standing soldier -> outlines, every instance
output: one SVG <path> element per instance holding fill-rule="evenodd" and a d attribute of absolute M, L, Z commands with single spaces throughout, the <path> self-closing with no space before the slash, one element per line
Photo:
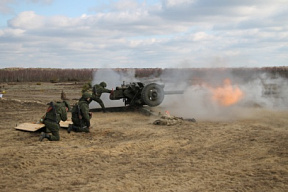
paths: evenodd
<path fill-rule="evenodd" d="M 101 107 L 104 113 L 106 112 L 106 110 L 103 102 L 100 98 L 103 92 L 104 93 L 111 93 L 112 90 L 111 90 L 104 88 L 108 85 L 104 82 L 99 83 L 101 84 L 96 84 L 93 86 L 92 95 L 92 100 L 93 100 L 100 104 Z"/>
<path fill-rule="evenodd" d="M 60 121 L 66 121 L 67 119 L 67 113 L 69 109 L 70 111 L 70 106 L 68 102 L 66 101 L 62 101 L 64 102 L 50 102 L 46 113 L 44 117 L 44 123 L 46 128 L 46 132 L 50 132 L 53 134 L 51 135 L 47 134 L 49 133 L 41 132 L 41 134 L 39 140 L 41 141 L 45 138 L 46 138 L 50 141 L 59 141 L 60 139 L 59 131 L 60 127 Z"/>
<path fill-rule="evenodd" d="M 92 113 L 89 112 L 89 104 L 91 101 L 91 97 L 93 96 L 89 93 L 83 93 L 82 97 L 80 98 L 78 103 L 75 104 L 72 110 L 72 120 L 73 124 L 70 124 L 67 130 L 68 133 L 72 132 L 70 131 L 81 132 L 89 132 L 90 128 L 90 120 L 92 117 Z"/>

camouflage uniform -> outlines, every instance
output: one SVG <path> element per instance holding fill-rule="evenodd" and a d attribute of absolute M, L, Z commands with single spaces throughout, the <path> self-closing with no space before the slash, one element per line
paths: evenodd
<path fill-rule="evenodd" d="M 44 118 L 44 123 L 46 128 L 46 132 L 50 132 L 53 134 L 52 135 L 42 132 L 40 136 L 40 141 L 41 141 L 45 138 L 46 138 L 51 141 L 59 141 L 60 139 L 59 131 L 60 127 L 60 121 L 66 121 L 67 119 L 67 112 L 66 108 L 68 108 L 68 110 L 70 110 L 70 106 L 68 102 L 66 101 L 62 101 L 64 102 L 50 102 L 49 105 L 50 105 L 48 108 Z"/>
<path fill-rule="evenodd" d="M 75 104 L 72 110 L 72 119 L 73 125 L 69 125 L 67 132 L 68 131 L 69 134 L 71 131 L 80 132 L 89 132 L 90 122 L 90 120 L 92 116 L 89 112 L 89 104 L 91 99 L 91 94 L 87 93 L 84 93 L 82 97 L 80 98 L 79 102 Z"/>
<path fill-rule="evenodd" d="M 183 120 L 183 118 L 179 117 L 172 116 L 168 115 L 169 116 L 165 115 L 163 116 L 161 116 L 161 118 L 153 122 L 154 125 L 165 125 L 169 126 L 179 124 L 181 124 Z"/>
<path fill-rule="evenodd" d="M 92 100 L 93 100 L 100 104 L 101 108 L 102 108 L 103 112 L 107 112 L 106 111 L 103 101 L 100 98 L 103 92 L 104 93 L 111 93 L 111 90 L 104 88 L 108 85 L 104 82 L 99 83 L 101 84 L 95 84 L 93 87 Z"/>
<path fill-rule="evenodd" d="M 194 118 L 184 119 L 181 117 L 172 116 L 168 115 L 164 115 L 160 117 L 160 119 L 154 121 L 153 124 L 156 125 L 165 125 L 170 126 L 180 124 L 182 124 L 183 121 L 196 122 L 196 120 Z"/>

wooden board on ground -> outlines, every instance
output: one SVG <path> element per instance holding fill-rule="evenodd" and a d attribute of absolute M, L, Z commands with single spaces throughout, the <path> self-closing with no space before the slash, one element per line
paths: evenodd
<path fill-rule="evenodd" d="M 74 123 L 70 120 L 66 120 L 68 121 L 60 121 L 60 127 L 64 128 L 68 128 L 69 124 L 73 124 Z"/>
<path fill-rule="evenodd" d="M 40 124 L 32 123 L 24 123 L 17 125 L 15 128 L 15 129 L 27 131 L 33 131 L 33 132 L 38 130 L 46 126 L 44 125 L 46 124 L 38 123 Z"/>
<path fill-rule="evenodd" d="M 34 132 L 46 126 L 44 125 L 46 124 L 38 123 L 39 124 L 35 123 L 23 123 L 18 125 L 14 128 L 18 130 L 29 131 Z M 60 127 L 64 128 L 68 128 L 69 124 L 73 124 L 73 122 L 71 121 L 60 121 Z"/>

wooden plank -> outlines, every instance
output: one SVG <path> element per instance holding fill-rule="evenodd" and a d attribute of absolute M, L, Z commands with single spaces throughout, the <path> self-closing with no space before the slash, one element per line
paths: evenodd
<path fill-rule="evenodd" d="M 38 124 L 34 123 L 24 123 L 17 125 L 15 128 L 15 129 L 27 131 L 31 131 L 33 132 L 38 130 L 44 127 L 45 127 L 45 125 L 41 123 Z"/>
<path fill-rule="evenodd" d="M 69 124 L 73 124 L 74 123 L 70 120 L 66 120 L 68 121 L 60 121 L 60 127 L 64 128 L 68 128 Z"/>
<path fill-rule="evenodd" d="M 29 131 L 34 132 L 46 126 L 44 125 L 46 124 L 38 123 L 39 124 L 35 123 L 23 123 L 18 125 L 14 128 L 18 130 Z M 74 123 L 70 120 L 66 121 L 60 121 L 60 127 L 64 128 L 68 128 L 69 124 L 73 124 Z"/>

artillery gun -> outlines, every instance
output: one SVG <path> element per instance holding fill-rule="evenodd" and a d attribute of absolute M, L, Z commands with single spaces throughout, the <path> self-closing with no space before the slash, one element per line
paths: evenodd
<path fill-rule="evenodd" d="M 111 92 L 110 96 L 110 100 L 118 100 L 123 99 L 125 106 L 127 105 L 132 106 L 138 106 L 147 105 L 153 107 L 157 106 L 161 104 L 164 98 L 164 89 L 163 91 L 164 86 L 156 83 L 152 83 L 145 85 L 144 83 L 140 82 L 134 82 L 127 84 L 126 85 L 124 81 L 123 83 L 120 87 L 116 87 L 116 89 Z"/>

